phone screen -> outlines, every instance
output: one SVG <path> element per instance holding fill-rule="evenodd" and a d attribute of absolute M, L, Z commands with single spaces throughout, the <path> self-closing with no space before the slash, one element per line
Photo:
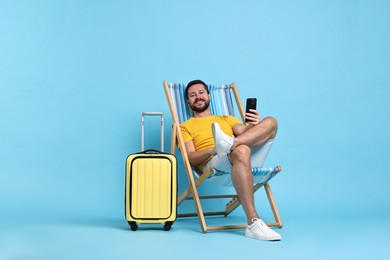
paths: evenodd
<path fill-rule="evenodd" d="M 251 113 L 250 110 L 250 109 L 254 109 L 256 110 L 257 103 L 257 99 L 255 98 L 247 98 L 246 103 L 246 113 Z M 251 121 L 246 119 L 245 118 L 245 122 Z"/>

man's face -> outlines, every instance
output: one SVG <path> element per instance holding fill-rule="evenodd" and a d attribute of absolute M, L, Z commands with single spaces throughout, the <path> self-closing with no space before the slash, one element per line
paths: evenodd
<path fill-rule="evenodd" d="M 208 109 L 210 102 L 210 97 L 205 88 L 202 84 L 195 84 L 188 89 L 188 97 L 187 101 L 190 108 L 194 111 L 199 113 L 203 112 Z"/>

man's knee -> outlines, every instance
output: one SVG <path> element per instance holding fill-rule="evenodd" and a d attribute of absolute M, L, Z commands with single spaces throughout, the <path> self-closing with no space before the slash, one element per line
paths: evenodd
<path fill-rule="evenodd" d="M 250 161 L 251 149 L 246 145 L 238 145 L 231 153 L 232 164 L 233 163 L 247 163 Z"/>
<path fill-rule="evenodd" d="M 268 125 L 273 129 L 277 129 L 278 125 L 278 124 L 277 120 L 273 117 L 265 117 L 263 120 L 263 122 L 267 123 L 267 125 Z"/>
<path fill-rule="evenodd" d="M 273 139 L 276 135 L 278 127 L 278 123 L 276 119 L 273 117 L 267 117 L 263 119 L 263 121 L 268 127 L 272 132 L 273 134 L 272 133 L 272 137 Z"/>

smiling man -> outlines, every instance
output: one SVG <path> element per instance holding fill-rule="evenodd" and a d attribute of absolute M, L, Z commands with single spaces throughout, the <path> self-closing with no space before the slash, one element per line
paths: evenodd
<path fill-rule="evenodd" d="M 246 215 L 248 224 L 245 232 L 245 236 L 261 240 L 281 240 L 281 236 L 266 225 L 260 218 L 255 208 L 254 203 L 253 184 L 251 167 L 262 167 L 265 159 L 271 147 L 277 132 L 277 121 L 271 117 L 267 117 L 261 120 L 259 113 L 251 108 L 250 113 L 246 113 L 246 117 L 249 121 L 245 124 L 235 117 L 226 115 L 222 116 L 212 115 L 210 108 L 210 97 L 207 85 L 202 80 L 193 80 L 187 84 L 185 92 L 187 103 L 194 113 L 193 117 L 180 125 L 181 132 L 183 136 L 188 157 L 191 164 L 204 171 L 208 169 L 215 168 L 224 171 L 231 172 L 232 182 L 236 190 Z"/>

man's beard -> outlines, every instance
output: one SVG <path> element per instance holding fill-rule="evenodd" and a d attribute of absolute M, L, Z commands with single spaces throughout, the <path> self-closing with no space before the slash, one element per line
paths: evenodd
<path fill-rule="evenodd" d="M 211 101 L 207 100 L 199 99 L 204 102 L 204 105 L 200 107 L 197 107 L 195 104 L 200 100 L 195 100 L 194 104 L 193 105 L 189 105 L 190 107 L 194 112 L 201 113 L 208 109 L 210 104 L 210 102 Z"/>

